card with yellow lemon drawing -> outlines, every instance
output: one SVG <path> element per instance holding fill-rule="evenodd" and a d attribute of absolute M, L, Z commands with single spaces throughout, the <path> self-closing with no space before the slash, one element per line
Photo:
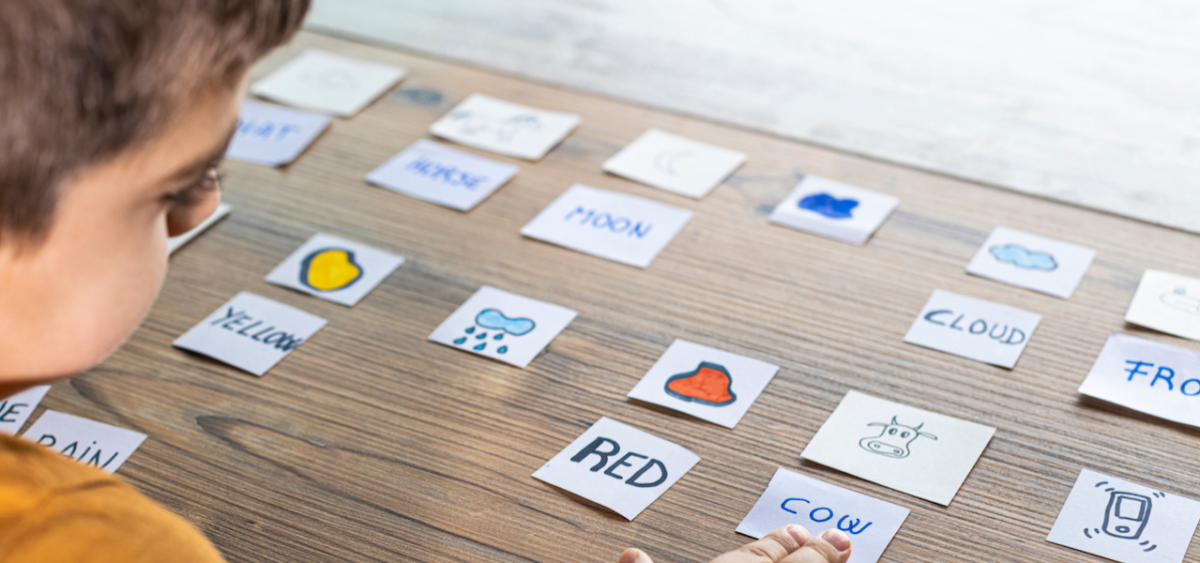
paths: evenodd
<path fill-rule="evenodd" d="M 348 306 L 353 306 L 375 288 L 404 262 L 405 258 L 368 246 L 319 232 L 311 238 L 278 266 L 266 277 L 266 281 Z"/>

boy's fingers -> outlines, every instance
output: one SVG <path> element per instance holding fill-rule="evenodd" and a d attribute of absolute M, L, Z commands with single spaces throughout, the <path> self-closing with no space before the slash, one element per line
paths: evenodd
<path fill-rule="evenodd" d="M 619 559 L 619 563 L 653 563 L 649 555 L 639 549 L 633 548 L 629 548 L 622 553 Z"/>
<path fill-rule="evenodd" d="M 769 533 L 759 540 L 748 544 L 734 551 L 723 554 L 712 560 L 712 563 L 778 563 L 790 554 L 801 548 L 801 546 L 810 541 L 811 537 L 804 527 L 796 525 L 788 525 Z"/>
<path fill-rule="evenodd" d="M 780 563 L 846 563 L 851 553 L 851 547 L 849 537 L 841 531 L 830 529 L 808 542 L 801 548 L 783 559 Z"/>

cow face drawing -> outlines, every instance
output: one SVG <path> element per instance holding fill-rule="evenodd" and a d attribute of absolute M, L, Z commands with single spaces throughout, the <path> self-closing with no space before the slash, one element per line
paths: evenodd
<path fill-rule="evenodd" d="M 937 440 L 937 437 L 927 432 L 921 432 L 922 423 L 914 427 L 899 424 L 894 415 L 890 423 L 871 423 L 867 426 L 880 426 L 884 429 L 876 436 L 869 436 L 861 439 L 859 443 L 860 447 L 869 452 L 897 459 L 902 459 L 910 456 L 910 444 L 918 438 L 923 437 Z"/>

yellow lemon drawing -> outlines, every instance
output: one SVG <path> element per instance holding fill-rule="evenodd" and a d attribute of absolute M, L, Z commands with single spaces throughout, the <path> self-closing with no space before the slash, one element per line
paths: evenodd
<path fill-rule="evenodd" d="M 326 248 L 310 253 L 302 262 L 300 272 L 300 280 L 302 284 L 317 291 L 326 292 L 344 289 L 352 285 L 362 277 L 363 270 L 355 261 L 355 256 L 353 252 L 342 248 Z"/>

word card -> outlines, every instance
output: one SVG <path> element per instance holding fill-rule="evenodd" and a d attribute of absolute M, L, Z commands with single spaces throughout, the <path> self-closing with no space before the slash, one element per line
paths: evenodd
<path fill-rule="evenodd" d="M 246 99 L 242 107 L 237 128 L 225 156 L 235 160 L 271 166 L 280 166 L 290 163 L 304 151 L 330 124 L 331 116 L 306 112 Z"/>
<path fill-rule="evenodd" d="M 655 129 L 650 129 L 603 164 L 603 170 L 650 186 L 697 199 L 702 198 L 727 178 L 747 160 L 747 154 L 674 135 Z"/>
<path fill-rule="evenodd" d="M 567 308 L 520 296 L 490 287 L 483 286 L 438 327 L 427 339 L 431 341 L 524 368 L 546 348 L 577 316 L 576 312 Z"/>
<path fill-rule="evenodd" d="M 737 528 L 736 532 L 758 539 L 785 525 L 796 524 L 803 526 L 815 537 L 827 529 L 837 528 L 850 536 L 853 547 L 848 563 L 874 563 L 880 558 L 909 515 L 908 509 L 779 468 L 762 495 Z"/>
<path fill-rule="evenodd" d="M 801 457 L 890 488 L 940 504 L 948 506 L 983 452 L 995 432 L 994 428 L 926 411 L 851 391 L 844 398 L 802 453 Z"/>
<path fill-rule="evenodd" d="M 1154 270 L 1146 270 L 1125 316 L 1127 322 L 1193 340 L 1200 340 L 1200 280 Z"/>
<path fill-rule="evenodd" d="M 498 162 L 480 157 L 420 138 L 408 148 L 366 175 L 367 181 L 390 190 L 462 211 L 470 210 L 510 180 L 520 170 L 517 166 Z"/>
<path fill-rule="evenodd" d="M 905 342 L 1010 369 L 1014 367 L 1041 319 L 1039 315 L 999 304 L 967 297 L 941 290 L 935 290 L 904 338 Z"/>
<path fill-rule="evenodd" d="M 646 268 L 692 218 L 693 212 L 638 197 L 598 189 L 580 184 L 574 184 L 520 230 L 522 235 L 635 267 Z"/>
<path fill-rule="evenodd" d="M 289 306 L 246 292 L 241 292 L 175 341 L 174 346 L 208 356 L 260 377 L 324 326 L 326 320 Z"/>
<path fill-rule="evenodd" d="M 1109 476 L 1083 468 L 1048 536 L 1047 541 L 1123 563 L 1182 563 L 1200 519 L 1200 503 L 1125 480 Z"/>
<path fill-rule="evenodd" d="M 728 428 L 734 428 L 778 371 L 778 366 L 683 340 L 675 340 L 667 350 L 637 385 L 629 393 L 627 397 L 673 409 Z"/>
<path fill-rule="evenodd" d="M 4 399 L 0 399 L 0 434 L 16 435 L 25 422 L 50 389 L 51 385 L 43 385 L 30 388 Z"/>
<path fill-rule="evenodd" d="M 226 203 L 220 203 L 211 215 L 199 225 L 191 230 L 177 236 L 168 238 L 168 253 L 172 254 L 217 222 L 221 220 L 231 212 L 232 206 Z"/>
<path fill-rule="evenodd" d="M 1070 297 L 1094 261 L 1097 252 L 1093 249 L 1005 227 L 997 226 L 967 266 L 968 273 L 1066 299 Z"/>
<path fill-rule="evenodd" d="M 404 262 L 404 258 L 372 247 L 319 232 L 312 237 L 265 277 L 267 282 L 286 287 L 347 306 L 353 306 L 381 283 Z"/>
<path fill-rule="evenodd" d="M 301 108 L 346 117 L 353 116 L 393 87 L 407 75 L 405 69 L 391 65 L 338 55 L 315 49 L 308 49 L 288 63 L 252 85 L 250 89 L 251 94 Z"/>
<path fill-rule="evenodd" d="M 580 115 L 548 111 L 512 103 L 480 94 L 473 94 L 449 113 L 431 126 L 430 131 L 433 135 L 468 146 L 504 155 L 534 161 L 539 160 L 568 136 L 581 122 Z"/>
<path fill-rule="evenodd" d="M 603 417 L 587 431 L 534 473 L 533 477 L 608 508 L 631 521 L 699 462 L 700 458 L 688 450 L 672 443 L 619 422 Z"/>
<path fill-rule="evenodd" d="M 1190 350 L 1124 334 L 1114 333 L 1109 338 L 1088 375 L 1079 389 L 1079 393 L 1183 424 L 1200 427 L 1200 354 Z"/>
<path fill-rule="evenodd" d="M 786 198 L 774 209 L 769 218 L 771 223 L 862 246 L 899 205 L 899 199 L 893 196 L 872 191 L 813 175 L 806 175 Z"/>
<path fill-rule="evenodd" d="M 146 438 L 144 434 L 48 409 L 21 437 L 25 439 L 40 444 L 79 462 L 98 468 L 112 474 L 130 457 Z"/>

